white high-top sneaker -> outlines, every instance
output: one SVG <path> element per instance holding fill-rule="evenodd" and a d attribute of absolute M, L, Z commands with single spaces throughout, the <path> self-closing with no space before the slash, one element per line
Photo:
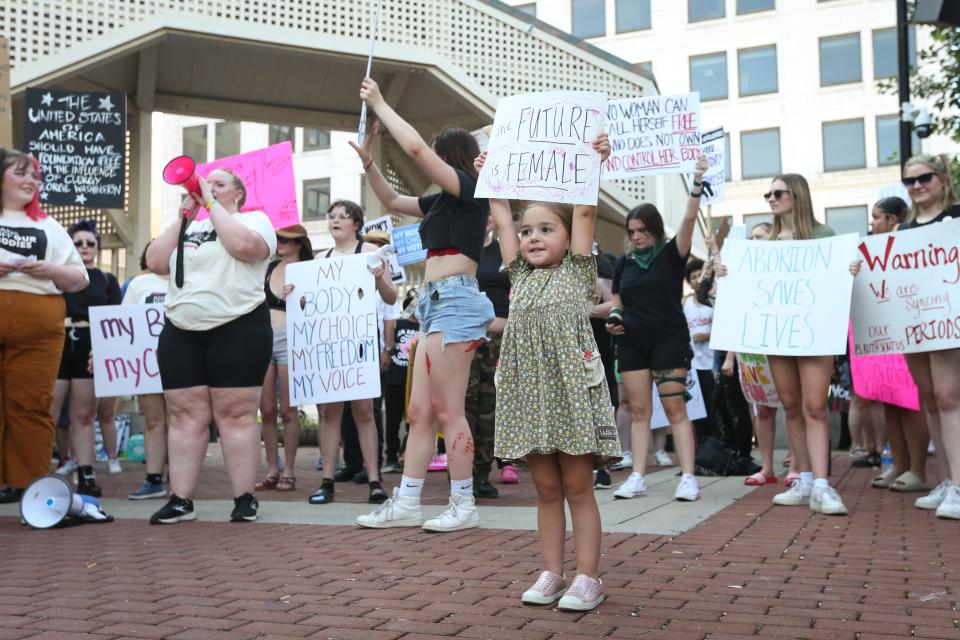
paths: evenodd
<path fill-rule="evenodd" d="M 438 532 L 449 532 L 472 528 L 479 526 L 479 516 L 473 496 L 466 496 L 459 494 L 452 494 L 449 500 L 448 507 L 439 515 L 423 523 L 423 530 Z"/>
<path fill-rule="evenodd" d="M 936 516 L 940 518 L 955 519 L 960 519 L 960 485 L 951 484 L 945 493 L 945 497 L 936 510 Z"/>
<path fill-rule="evenodd" d="M 419 497 L 399 496 L 398 488 L 394 488 L 393 497 L 387 500 L 370 514 L 358 516 L 355 523 L 361 527 L 374 528 L 412 527 L 421 526 L 423 519 Z"/>
<path fill-rule="evenodd" d="M 647 492 L 647 488 L 644 476 L 637 472 L 633 472 L 620 486 L 614 493 L 615 498 L 622 499 L 629 499 L 641 496 Z"/>

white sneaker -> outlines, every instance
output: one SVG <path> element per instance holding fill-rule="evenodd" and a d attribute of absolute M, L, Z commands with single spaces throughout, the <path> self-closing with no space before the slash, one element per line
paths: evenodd
<path fill-rule="evenodd" d="M 919 509 L 930 510 L 936 510 L 943 501 L 949 488 L 953 483 L 949 480 L 943 480 L 940 484 L 935 487 L 928 495 L 915 499 L 915 507 Z"/>
<path fill-rule="evenodd" d="M 399 496 L 399 488 L 394 488 L 392 498 L 387 500 L 370 514 L 358 516 L 355 521 L 358 526 L 369 528 L 415 527 L 422 525 L 423 519 L 419 497 Z"/>
<path fill-rule="evenodd" d="M 661 449 L 654 452 L 654 458 L 658 466 L 672 466 L 673 462 L 668 453 L 665 450 Z"/>
<path fill-rule="evenodd" d="M 784 506 L 804 506 L 809 505 L 812 488 L 812 483 L 805 483 L 798 481 L 785 491 L 775 495 L 772 500 L 773 504 Z"/>
<path fill-rule="evenodd" d="M 647 491 L 647 488 L 644 476 L 638 472 L 632 472 L 627 480 L 622 483 L 614 493 L 615 498 L 624 499 L 630 499 L 644 495 Z"/>
<path fill-rule="evenodd" d="M 809 497 L 809 505 L 811 510 L 826 515 L 846 515 L 848 511 L 837 491 L 832 487 L 829 486 L 813 487 Z"/>
<path fill-rule="evenodd" d="M 79 466 L 75 460 L 70 459 L 54 472 L 60 476 L 65 477 L 69 476 L 77 470 Z"/>
<path fill-rule="evenodd" d="M 683 474 L 674 494 L 674 499 L 680 501 L 696 501 L 699 497 L 700 490 L 698 481 L 694 475 Z"/>
<path fill-rule="evenodd" d="M 439 515 L 426 521 L 422 526 L 424 530 L 438 532 L 449 532 L 472 528 L 479 526 L 479 516 L 473 496 L 466 496 L 459 494 L 452 494 L 449 500 L 448 507 Z"/>
<path fill-rule="evenodd" d="M 940 518 L 955 519 L 960 520 L 960 486 L 953 484 L 946 490 L 944 499 L 936 510 L 936 516 Z"/>
<path fill-rule="evenodd" d="M 629 451 L 622 451 L 622 460 L 610 466 L 610 470 L 621 470 L 627 468 L 631 468 L 633 465 L 632 453 Z"/>
<path fill-rule="evenodd" d="M 110 459 L 108 462 L 108 471 L 110 475 L 116 475 L 122 473 L 122 467 L 117 459 Z"/>
<path fill-rule="evenodd" d="M 523 603 L 532 604 L 551 604 L 562 598 L 567 588 L 567 584 L 563 576 L 549 571 L 542 571 L 535 584 L 523 593 L 521 598 Z"/>

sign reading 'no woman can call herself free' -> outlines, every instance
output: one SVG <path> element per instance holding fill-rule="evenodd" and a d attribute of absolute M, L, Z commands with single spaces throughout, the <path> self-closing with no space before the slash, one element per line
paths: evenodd
<path fill-rule="evenodd" d="M 92 208 L 124 208 L 125 164 L 126 96 L 122 93 L 76 92 L 27 88 L 26 95 L 25 149 L 36 157 L 41 167 L 43 178 L 40 198 L 45 205 L 65 205 Z"/>
<path fill-rule="evenodd" d="M 595 205 L 598 199 L 601 164 L 599 155 L 592 147 L 592 142 L 603 129 L 607 94 L 602 92 L 574 92 L 551 91 L 510 96 L 499 101 L 488 147 L 488 156 L 480 174 L 475 195 L 479 197 L 544 201 Z"/>

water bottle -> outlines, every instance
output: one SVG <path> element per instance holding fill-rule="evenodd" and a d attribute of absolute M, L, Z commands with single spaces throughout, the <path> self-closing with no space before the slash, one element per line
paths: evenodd
<path fill-rule="evenodd" d="M 881 454 L 881 472 L 885 473 L 893 467 L 893 458 L 891 453 L 889 447 L 885 447 Z"/>

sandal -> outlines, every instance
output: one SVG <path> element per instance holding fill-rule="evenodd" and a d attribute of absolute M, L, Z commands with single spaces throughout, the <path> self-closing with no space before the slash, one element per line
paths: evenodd
<path fill-rule="evenodd" d="M 908 471 L 898 477 L 889 484 L 889 489 L 893 491 L 904 492 L 928 491 L 930 487 L 927 485 L 926 481 L 910 471 Z"/>
<path fill-rule="evenodd" d="M 373 504 L 381 504 L 385 502 L 388 498 L 388 496 L 384 489 L 378 486 L 371 489 L 369 493 L 368 499 L 368 503 Z"/>
<path fill-rule="evenodd" d="M 784 478 L 784 485 L 789 488 L 793 486 L 797 482 L 800 480 L 800 474 L 797 472 L 792 472 L 787 474 Z"/>
<path fill-rule="evenodd" d="M 296 478 L 292 476 L 280 476 L 276 484 L 276 491 L 291 491 L 295 490 L 296 486 Z"/>
<path fill-rule="evenodd" d="M 307 499 L 310 504 L 327 504 L 333 502 L 334 498 L 334 493 L 333 489 L 325 485 L 323 485 Z"/>
<path fill-rule="evenodd" d="M 778 479 L 775 475 L 771 476 L 766 475 L 761 471 L 749 476 L 744 480 L 744 484 L 748 486 L 763 486 L 767 484 L 774 484 L 778 483 Z"/>
<path fill-rule="evenodd" d="M 254 485 L 256 491 L 272 490 L 277 488 L 278 482 L 279 479 L 277 475 L 268 475 Z"/>
<path fill-rule="evenodd" d="M 871 486 L 875 488 L 881 488 L 885 489 L 889 487 L 896 477 L 896 472 L 892 467 L 875 477 L 871 482 Z"/>

